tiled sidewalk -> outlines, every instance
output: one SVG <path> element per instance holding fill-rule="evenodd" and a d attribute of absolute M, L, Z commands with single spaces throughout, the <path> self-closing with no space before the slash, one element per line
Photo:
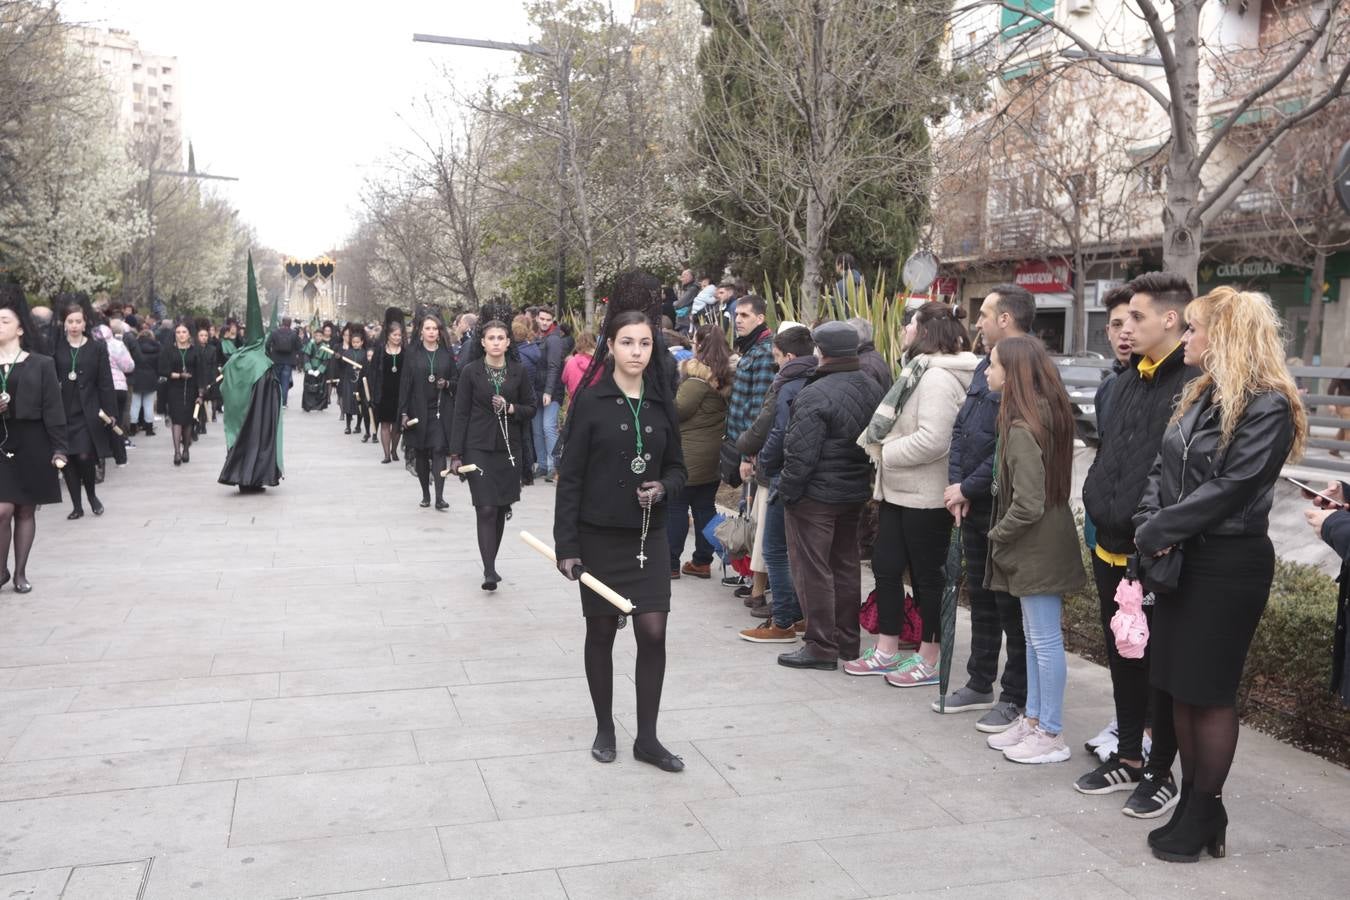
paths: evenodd
<path fill-rule="evenodd" d="M 42 510 L 28 596 L 0 591 L 0 874 L 0 898 L 370 898 L 837 898 L 948 894 L 963 897 L 1343 896 L 1350 879 L 1350 772 L 1246 731 L 1228 790 L 1230 859 L 1183 866 L 1159 864 L 1145 851 L 1144 834 L 1158 823 L 1131 821 L 1117 812 L 1126 794 L 1084 798 L 1069 785 L 1090 764 L 1080 745 L 1111 716 L 1105 670 L 1071 658 L 1066 723 L 1075 758 L 1062 766 L 1020 768 L 987 749 L 970 716 L 938 716 L 927 710 L 934 690 L 892 690 L 878 679 L 782 669 L 772 659 L 781 648 L 738 641 L 745 610 L 714 582 L 676 582 L 661 735 L 689 766 L 676 777 L 633 762 L 625 740 L 634 731 L 631 638 L 621 631 L 617 650 L 620 762 L 603 768 L 588 758 L 594 727 L 579 654 L 583 627 L 574 588 L 513 537 L 520 527 L 550 537 L 552 487 L 529 487 L 510 524 L 500 568 L 506 580 L 496 595 L 482 595 L 467 490 L 453 484 L 449 514 L 417 508 L 417 486 L 400 465 L 380 466 L 378 450 L 342 433 L 334 414 L 286 411 L 287 482 L 263 496 L 243 497 L 214 483 L 223 453 L 217 426 L 182 468 L 172 468 L 167 437 L 143 438 L 129 468 L 108 473 L 105 517 L 66 522 L 63 508 Z"/>

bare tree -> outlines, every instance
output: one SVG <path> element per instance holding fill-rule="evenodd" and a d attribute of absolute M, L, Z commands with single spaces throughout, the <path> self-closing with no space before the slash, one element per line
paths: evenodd
<path fill-rule="evenodd" d="M 813 316 L 824 285 L 822 267 L 831 226 L 842 216 L 870 216 L 870 210 L 860 201 L 868 189 L 883 181 L 896 191 L 923 198 L 928 189 L 929 161 L 923 125 L 948 93 L 948 79 L 933 62 L 949 5 L 931 0 L 904 2 L 863 0 L 708 0 L 704 6 L 725 43 L 704 47 L 704 89 L 711 97 L 700 118 L 701 188 L 711 210 L 723 208 L 722 200 L 748 210 L 753 219 L 772 229 L 802 263 L 802 303 Z M 728 228 L 746 228 L 745 224 L 730 216 L 723 218 Z"/>
<path fill-rule="evenodd" d="M 1142 21 L 1150 59 L 1140 60 L 1138 36 L 1129 26 L 1107 35 L 1090 34 L 1021 0 L 976 0 L 956 6 L 957 18 L 982 8 L 1006 10 L 1035 27 L 1013 41 L 998 33 L 989 39 L 1003 48 L 996 53 L 998 78 L 1015 65 L 1057 67 L 1056 56 L 1065 50 L 1092 63 L 1105 74 L 1143 93 L 1165 117 L 1165 194 L 1161 212 L 1164 266 L 1195 281 L 1206 231 L 1252 183 L 1285 136 L 1343 98 L 1350 75 L 1350 25 L 1346 0 L 1318 0 L 1299 6 L 1276 3 L 1230 4 L 1220 11 L 1217 0 L 1174 0 L 1165 12 L 1154 0 L 1130 0 L 1109 24 L 1113 26 L 1135 14 Z M 1256 115 L 1271 121 L 1260 142 L 1233 153 L 1232 132 Z M 1224 31 L 1223 16 L 1244 18 L 1240 31 L 1248 36 L 1237 43 Z M 1100 26 L 1104 18 L 1093 15 L 1088 21 Z M 1149 76 L 1154 67 L 1161 72 L 1161 81 Z"/>

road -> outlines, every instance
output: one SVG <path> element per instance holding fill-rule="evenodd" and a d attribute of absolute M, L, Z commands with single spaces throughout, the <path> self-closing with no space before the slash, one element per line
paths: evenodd
<path fill-rule="evenodd" d="M 552 487 L 530 487 L 509 526 L 497 594 L 481 594 L 467 490 L 453 485 L 449 513 L 418 509 L 415 480 L 341 429 L 332 413 L 303 415 L 296 403 L 285 413 L 287 480 L 262 496 L 242 496 L 214 483 L 224 451 L 218 427 L 175 469 L 166 437 L 142 438 L 129 467 L 108 473 L 105 517 L 68 522 L 58 507 L 41 511 L 29 596 L 0 591 L 0 897 L 126 900 L 317 897 L 406 900 L 417 898 L 874 897 L 952 891 L 958 897 L 1042 897 L 1340 895 L 1350 880 L 1350 773 L 1258 734 L 1245 732 L 1227 793 L 1230 860 L 1167 867 L 1146 854 L 1143 835 L 1157 823 L 1131 821 L 1117 812 L 1125 796 L 1081 797 L 1069 785 L 1089 764 L 1080 744 L 1111 717 L 1105 670 L 1071 657 L 1065 726 L 1076 755 L 1069 764 L 1021 769 L 985 747 L 969 716 L 937 716 L 927 709 L 934 690 L 893 691 L 878 679 L 784 669 L 773 664 L 780 647 L 738 641 L 745 610 L 714 581 L 675 583 L 662 737 L 689 766 L 675 777 L 632 761 L 632 639 L 621 631 L 617 653 L 620 762 L 602 767 L 588 758 L 593 725 L 579 653 L 583 629 L 574 588 L 513 537 L 519 528 L 550 535 Z"/>

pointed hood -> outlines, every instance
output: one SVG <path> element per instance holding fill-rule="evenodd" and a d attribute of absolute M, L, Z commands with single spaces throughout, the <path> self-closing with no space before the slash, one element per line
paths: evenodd
<path fill-rule="evenodd" d="M 250 250 L 248 254 L 247 269 L 247 293 L 246 320 L 244 344 L 250 344 L 264 339 L 262 314 L 258 295 L 255 271 Z"/>

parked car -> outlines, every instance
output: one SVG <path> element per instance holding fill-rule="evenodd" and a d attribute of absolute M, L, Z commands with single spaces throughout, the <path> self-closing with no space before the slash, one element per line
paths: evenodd
<path fill-rule="evenodd" d="M 1109 371 L 1109 362 L 1098 353 L 1086 353 L 1081 355 L 1053 357 L 1067 391 L 1074 414 L 1077 436 L 1090 446 L 1096 447 L 1099 442 L 1095 404 L 1095 395 L 1098 387 Z"/>

